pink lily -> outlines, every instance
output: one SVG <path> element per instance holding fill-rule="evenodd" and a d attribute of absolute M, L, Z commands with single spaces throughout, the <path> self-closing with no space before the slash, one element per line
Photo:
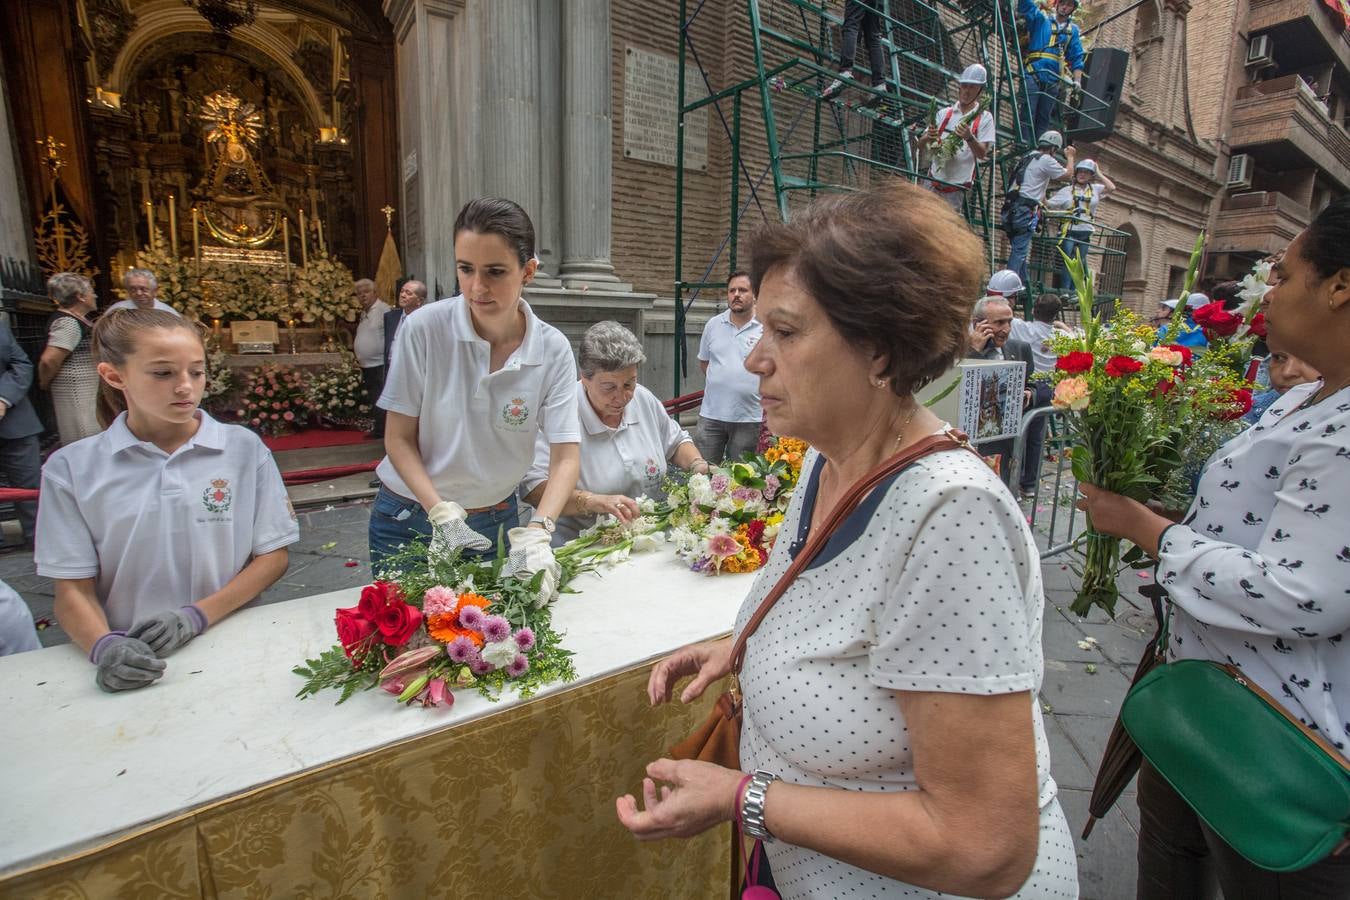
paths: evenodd
<path fill-rule="evenodd" d="M 380 673 L 379 677 L 381 681 L 400 675 L 404 675 L 426 667 L 430 662 L 443 653 L 443 648 L 438 643 L 426 646 L 404 652 L 387 665 Z"/>

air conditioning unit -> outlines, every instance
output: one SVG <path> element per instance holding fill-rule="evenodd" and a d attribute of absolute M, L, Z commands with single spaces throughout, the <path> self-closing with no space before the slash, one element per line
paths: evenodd
<path fill-rule="evenodd" d="M 1249 154 L 1235 154 L 1230 159 L 1227 180 L 1227 186 L 1231 191 L 1235 189 L 1244 190 L 1250 189 L 1252 185 L 1253 160 Z"/>
<path fill-rule="evenodd" d="M 1263 67 L 1273 65 L 1273 44 L 1269 35 L 1262 34 L 1251 38 L 1246 61 L 1246 67 Z"/>

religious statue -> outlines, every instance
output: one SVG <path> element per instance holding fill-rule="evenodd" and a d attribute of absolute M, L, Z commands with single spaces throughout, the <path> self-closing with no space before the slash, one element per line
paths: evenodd
<path fill-rule="evenodd" d="M 199 118 L 205 123 L 205 139 L 212 152 L 206 173 L 197 187 L 197 194 L 206 198 L 201 207 L 203 220 L 212 236 L 227 246 L 253 248 L 267 246 L 275 238 L 285 208 L 251 151 L 259 142 L 264 120 L 263 115 L 252 103 L 245 102 L 228 90 L 219 90 L 204 98 Z"/>

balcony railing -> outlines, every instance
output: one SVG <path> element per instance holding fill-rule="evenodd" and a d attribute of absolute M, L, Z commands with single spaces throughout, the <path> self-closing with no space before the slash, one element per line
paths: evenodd
<path fill-rule="evenodd" d="M 1225 199 L 1217 215 L 1210 249 L 1216 252 L 1236 252 L 1266 255 L 1284 248 L 1311 220 L 1311 212 L 1307 207 L 1284 194 L 1273 191 L 1257 191 L 1235 194 Z"/>
<path fill-rule="evenodd" d="M 1332 121 L 1329 111 L 1300 77 L 1292 75 L 1244 86 L 1239 89 L 1234 107 L 1229 142 L 1235 152 L 1253 153 L 1264 168 L 1275 171 L 1311 166 L 1318 168 L 1344 188 L 1350 190 L 1350 137 L 1339 123 Z"/>
<path fill-rule="evenodd" d="M 1319 40 L 1326 48 L 1317 48 L 1313 55 L 1320 57 L 1328 53 L 1338 59 L 1343 66 L 1350 68 L 1350 32 L 1340 27 L 1335 13 L 1320 0 L 1250 0 L 1247 30 L 1249 34 L 1271 33 L 1278 43 L 1291 40 L 1300 45 L 1309 40 Z"/>

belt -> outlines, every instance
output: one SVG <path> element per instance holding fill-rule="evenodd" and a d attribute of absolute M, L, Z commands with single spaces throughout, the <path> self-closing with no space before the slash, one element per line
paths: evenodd
<path fill-rule="evenodd" d="M 492 505 L 481 507 L 465 509 L 466 515 L 470 515 L 488 512 L 495 512 L 508 510 L 511 507 L 513 498 L 510 497 L 498 503 Z M 401 499 L 411 503 L 418 503 L 414 498 L 408 498 L 389 488 L 388 485 L 381 483 L 381 489 L 387 491 L 391 494 Z"/>
<path fill-rule="evenodd" d="M 1057 62 L 1061 60 L 1060 54 L 1056 52 L 1038 51 L 1025 54 L 1025 60 L 1029 62 L 1037 60 L 1051 60 Z"/>

